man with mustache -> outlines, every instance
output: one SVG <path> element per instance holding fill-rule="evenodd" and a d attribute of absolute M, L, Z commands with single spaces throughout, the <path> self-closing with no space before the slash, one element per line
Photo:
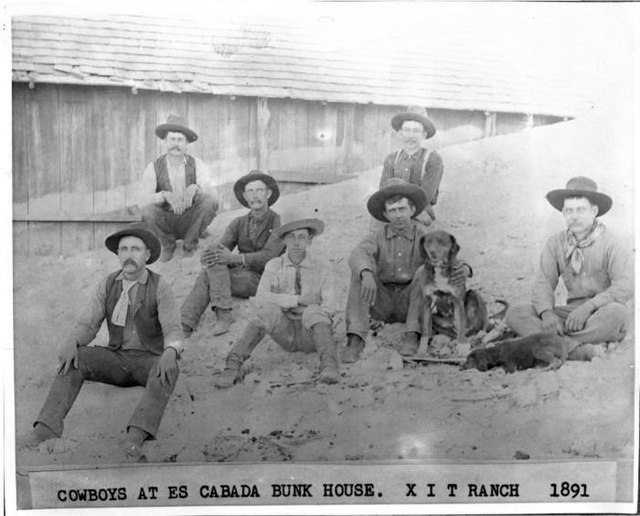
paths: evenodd
<path fill-rule="evenodd" d="M 248 298 L 255 295 L 262 273 L 267 262 L 281 254 L 284 247 L 283 241 L 272 232 L 281 225 L 280 216 L 270 208 L 278 199 L 280 194 L 278 184 L 272 176 L 255 170 L 235 181 L 234 188 L 235 196 L 243 206 L 250 208 L 250 212 L 233 220 L 226 229 L 222 239 L 208 246 L 202 254 L 201 261 L 204 267 L 198 276 L 192 289 L 181 309 L 183 329 L 187 338 L 196 329 L 203 312 L 210 303 L 217 316 L 217 320 L 213 328 L 213 334 L 217 336 L 228 332 L 233 320 L 232 297 Z M 237 246 L 238 253 L 232 253 Z"/>
<path fill-rule="evenodd" d="M 402 142 L 402 147 L 399 151 L 389 154 L 385 160 L 379 186 L 380 188 L 391 178 L 398 178 L 420 187 L 424 192 L 427 200 L 425 209 L 415 217 L 417 221 L 428 227 L 436 217 L 434 207 L 438 200 L 439 187 L 443 173 L 443 161 L 440 155 L 435 151 L 430 151 L 423 145 L 426 140 L 434 136 L 436 132 L 434 124 L 427 116 L 424 108 L 412 106 L 405 112 L 399 113 L 392 118 L 391 125 Z"/>
<path fill-rule="evenodd" d="M 199 239 L 217 214 L 218 203 L 213 193 L 213 184 L 208 167 L 199 159 L 187 154 L 187 145 L 197 140 L 197 134 L 189 128 L 187 122 L 182 116 L 170 115 L 166 123 L 156 126 L 155 134 L 163 141 L 165 153 L 147 166 L 144 172 L 137 203 L 142 205 L 142 219 L 159 236 L 162 246 L 161 262 L 169 261 L 173 256 L 176 246 L 176 240 L 183 239 L 183 256 L 191 256 L 197 248 Z"/>
<path fill-rule="evenodd" d="M 164 278 L 146 267 L 160 256 L 160 242 L 154 234 L 140 223 L 110 235 L 105 242 L 106 247 L 118 256 L 122 268 L 106 276 L 98 285 L 70 337 L 60 346 L 58 373 L 30 434 L 17 443 L 26 446 L 62 436 L 65 418 L 86 380 L 126 387 L 143 386 L 145 390 L 128 424 L 124 449 L 126 458 L 137 461 L 146 461 L 141 448 L 145 440 L 155 439 L 161 419 L 179 374 L 178 361 L 184 345 L 177 303 L 171 287 Z M 109 340 L 107 346 L 88 346 L 95 338 L 102 324 L 106 320 Z M 107 407 L 114 411 L 118 407 Z"/>
<path fill-rule="evenodd" d="M 549 238 L 541 255 L 539 268 L 533 289 L 532 304 L 514 306 L 507 312 L 506 321 L 510 328 L 521 336 L 546 331 L 568 336 L 575 341 L 576 348 L 569 354 L 569 358 L 588 359 L 599 350 L 591 345 L 624 339 L 629 313 L 626 303 L 634 294 L 633 263 L 629 246 L 616 237 L 599 219 L 611 209 L 613 203 L 610 197 L 598 191 L 596 182 L 586 177 L 574 177 L 569 180 L 565 189 L 552 190 L 546 197 L 550 204 L 563 215 L 567 229 Z M 567 290 L 567 305 L 556 305 L 555 292 L 561 277 Z"/>

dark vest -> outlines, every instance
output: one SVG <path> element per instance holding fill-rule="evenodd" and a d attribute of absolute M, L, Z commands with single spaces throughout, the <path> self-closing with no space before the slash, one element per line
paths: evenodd
<path fill-rule="evenodd" d="M 162 355 L 164 348 L 164 338 L 158 316 L 157 303 L 157 289 L 160 276 L 148 269 L 148 278 L 146 284 L 138 285 L 136 298 L 129 307 L 128 317 L 132 317 L 140 340 L 144 347 L 155 354 Z M 115 307 L 122 291 L 122 281 L 115 281 L 121 271 L 116 271 L 107 277 L 106 315 L 109 337 L 108 347 L 115 349 L 122 347 L 123 327 L 112 324 L 111 319 Z"/>
<path fill-rule="evenodd" d="M 173 191 L 170 181 L 167 166 L 166 153 L 155 160 L 154 165 L 156 176 L 156 192 L 167 191 Z M 187 188 L 192 184 L 196 184 L 196 165 L 195 158 L 189 155 L 185 155 L 186 160 L 185 165 L 185 180 Z"/>

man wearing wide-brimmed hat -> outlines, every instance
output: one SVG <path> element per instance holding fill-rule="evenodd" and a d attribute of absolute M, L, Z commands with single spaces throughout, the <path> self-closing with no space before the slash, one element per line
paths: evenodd
<path fill-rule="evenodd" d="M 567 229 L 551 237 L 542 252 L 539 269 L 534 283 L 532 305 L 513 306 L 507 313 L 506 321 L 513 331 L 523 336 L 543 331 L 551 331 L 571 337 L 576 345 L 588 343 L 595 344 L 621 340 L 625 337 L 629 311 L 626 306 L 634 291 L 633 263 L 629 246 L 618 240 L 599 218 L 609 211 L 613 203 L 610 197 L 598 191 L 597 185 L 592 179 L 585 177 L 574 177 L 568 181 L 566 188 L 550 191 L 546 197 L 550 204 L 564 216 Z M 555 305 L 555 291 L 561 277 L 567 290 L 567 305 Z M 568 358 L 588 358 L 595 351 L 593 346 L 581 346 L 576 348 Z"/>
<path fill-rule="evenodd" d="M 187 144 L 197 141 L 198 136 L 188 125 L 186 119 L 177 115 L 170 115 L 166 123 L 156 126 L 155 134 L 163 141 L 165 153 L 147 166 L 144 172 L 137 203 L 141 206 L 143 221 L 159 236 L 162 246 L 160 261 L 169 261 L 173 256 L 176 246 L 176 240 L 183 239 L 183 256 L 191 256 L 198 247 L 198 242 L 217 213 L 218 203 L 213 190 L 214 185 L 208 167 L 199 159 L 187 154 Z"/>
<path fill-rule="evenodd" d="M 227 332 L 233 322 L 232 296 L 243 298 L 248 298 L 255 295 L 262 273 L 267 262 L 281 254 L 284 248 L 284 242 L 272 232 L 281 225 L 280 216 L 270 208 L 278 199 L 280 194 L 278 185 L 273 176 L 254 170 L 238 179 L 234 185 L 235 196 L 242 205 L 251 209 L 248 213 L 233 220 L 226 229 L 222 238 L 208 246 L 203 253 L 201 259 L 203 267 L 181 309 L 183 328 L 186 335 L 190 335 L 197 327 L 203 312 L 210 303 L 218 318 L 213 329 L 213 335 L 221 335 Z M 236 247 L 238 252 L 232 253 Z"/>
<path fill-rule="evenodd" d="M 313 238 L 323 232 L 324 224 L 320 219 L 291 216 L 287 222 L 273 232 L 285 241 L 286 253 L 267 262 L 254 300 L 252 312 L 242 334 L 227 356 L 224 369 L 215 380 L 215 386 L 226 389 L 242 379 L 242 365 L 266 334 L 287 351 L 318 352 L 320 359 L 319 382 L 330 384 L 339 382 L 337 349 L 332 330 L 332 319 L 338 310 L 336 292 L 333 284 L 331 267 L 329 261 L 314 254 L 309 248 Z"/>
<path fill-rule="evenodd" d="M 146 267 L 158 259 L 161 251 L 160 243 L 155 234 L 140 224 L 136 224 L 110 235 L 105 242 L 106 247 L 118 256 L 121 268 L 105 277 L 98 285 L 85 311 L 68 340 L 60 347 L 58 373 L 32 431 L 20 444 L 32 445 L 45 440 L 62 437 L 64 419 L 71 408 L 85 380 L 95 381 L 124 387 L 144 386 L 143 394 L 128 424 L 124 452 L 129 459 L 145 460 L 141 447 L 145 439 L 155 439 L 162 416 L 179 374 L 177 362 L 182 351 L 183 339 L 176 300 L 168 281 Z M 104 320 L 108 328 L 108 346 L 86 346 L 94 340 Z M 118 407 L 107 407 L 112 411 Z"/>
<path fill-rule="evenodd" d="M 434 206 L 437 202 L 440 183 L 443 175 L 443 160 L 437 152 L 426 147 L 426 141 L 434 136 L 436 132 L 434 124 L 427 116 L 424 107 L 412 106 L 405 111 L 394 116 L 391 121 L 391 126 L 396 132 L 402 143 L 402 149 L 388 155 L 384 162 L 380 185 L 381 188 L 389 178 L 398 178 L 422 188 L 426 197 L 426 203 L 424 211 L 417 215 L 416 220 L 426 225 L 430 225 L 435 218 Z"/>
<path fill-rule="evenodd" d="M 388 323 L 405 322 L 408 314 L 411 292 L 411 283 L 415 273 L 425 260 L 425 255 L 421 245 L 421 237 L 427 234 L 427 228 L 414 220 L 427 204 L 426 195 L 420 187 L 397 178 L 392 178 L 368 199 L 367 208 L 371 215 L 383 224 L 364 238 L 352 252 L 349 259 L 351 279 L 346 310 L 347 345 L 342 354 L 342 361 L 348 363 L 357 361 L 364 347 L 369 328 L 369 317 Z M 471 269 L 462 262 L 452 275 L 450 281 L 455 285 L 471 275 Z"/>

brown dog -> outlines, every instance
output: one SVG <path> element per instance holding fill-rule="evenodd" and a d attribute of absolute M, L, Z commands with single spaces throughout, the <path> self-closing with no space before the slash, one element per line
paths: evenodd
<path fill-rule="evenodd" d="M 422 343 L 428 343 L 432 335 L 432 316 L 436 315 L 442 318 L 453 318 L 454 336 L 460 342 L 466 341 L 466 336 L 488 328 L 489 323 L 486 305 L 479 293 L 473 290 L 466 291 L 466 286 L 454 287 L 448 282 L 453 270 L 459 263 L 457 256 L 460 248 L 454 236 L 444 231 L 439 230 L 430 232 L 422 238 L 421 243 L 426 255 L 426 260 L 416 273 L 416 279 L 419 283 L 424 303 L 422 322 Z"/>
<path fill-rule="evenodd" d="M 509 373 L 538 366 L 544 366 L 543 370 L 554 370 L 560 367 L 565 361 L 569 352 L 575 347 L 575 342 L 568 338 L 552 333 L 537 333 L 526 337 L 502 341 L 491 347 L 481 348 L 471 351 L 461 369 L 476 369 L 484 371 L 498 367 L 503 367 L 505 371 Z"/>

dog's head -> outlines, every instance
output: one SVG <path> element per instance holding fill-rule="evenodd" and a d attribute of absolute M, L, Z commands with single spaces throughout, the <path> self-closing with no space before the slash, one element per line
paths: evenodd
<path fill-rule="evenodd" d="M 459 252 L 460 248 L 454 236 L 442 230 L 436 230 L 428 233 L 422 237 L 421 244 L 426 256 L 428 263 L 435 266 L 442 266 L 451 264 Z"/>
<path fill-rule="evenodd" d="M 485 348 L 479 348 L 470 352 L 462 366 L 461 369 L 465 370 L 470 369 L 477 369 L 480 371 L 487 371 L 488 367 L 487 354 Z"/>

